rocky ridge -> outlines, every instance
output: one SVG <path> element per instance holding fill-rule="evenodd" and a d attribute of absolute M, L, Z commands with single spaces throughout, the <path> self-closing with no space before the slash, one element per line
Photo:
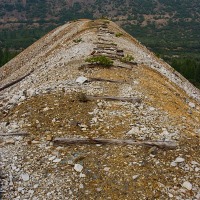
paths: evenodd
<path fill-rule="evenodd" d="M 128 199 L 200 199 L 199 175 L 200 163 L 199 157 L 200 111 L 200 91 L 163 61 L 150 52 L 136 40 L 129 35 L 112 22 L 107 20 L 79 20 L 57 28 L 35 43 L 10 62 L 0 69 L 0 81 L 1 88 L 7 84 L 31 72 L 28 76 L 19 82 L 0 91 L 1 107 L 0 125 L 1 175 L 2 185 L 1 194 L 3 199 Z M 54 146 L 53 141 L 54 137 L 105 138 L 132 139 L 142 141 L 149 140 L 176 141 L 179 145 L 176 150 L 165 151 L 160 149 L 134 146 L 92 145 Z M 97 65 L 90 65 L 85 62 L 85 58 L 103 55 L 112 59 L 114 63 L 110 68 Z M 135 102 L 109 101 L 102 99 L 83 102 L 82 95 L 113 97 L 129 97 L 141 99 Z M 121 61 L 128 55 L 134 56 L 134 61 L 126 62 Z M 11 135 L 22 132 L 29 135 Z"/>

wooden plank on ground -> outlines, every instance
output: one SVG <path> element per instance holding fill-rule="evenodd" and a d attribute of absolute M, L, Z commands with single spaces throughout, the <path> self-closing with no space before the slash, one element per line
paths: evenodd
<path fill-rule="evenodd" d="M 0 136 L 8 137 L 11 136 L 25 136 L 30 135 L 28 133 L 24 132 L 17 132 L 11 133 L 13 132 L 9 133 L 0 133 Z"/>
<path fill-rule="evenodd" d="M 89 83 L 90 82 L 97 81 L 107 82 L 116 83 L 126 83 L 128 82 L 116 80 L 105 79 L 101 78 L 88 78 Z"/>
<path fill-rule="evenodd" d="M 34 70 L 31 70 L 29 73 L 19 78 L 18 79 L 11 82 L 7 84 L 0 88 L 0 92 L 1 91 L 9 87 L 10 87 L 15 84 L 21 81 L 31 74 Z"/>
<path fill-rule="evenodd" d="M 89 100 L 100 100 L 98 99 L 102 100 L 117 101 L 129 102 L 134 103 L 141 103 L 141 99 L 137 97 L 122 97 L 106 96 L 99 96 L 85 95 L 86 99 Z"/>
<path fill-rule="evenodd" d="M 177 147 L 177 143 L 173 141 L 138 141 L 127 139 L 112 139 L 94 138 L 55 138 L 53 141 L 54 145 L 74 145 L 72 144 L 78 145 L 91 144 L 89 145 L 96 144 L 100 144 L 119 145 L 131 145 L 144 146 L 153 147 L 157 147 L 161 149 L 176 149 Z"/>

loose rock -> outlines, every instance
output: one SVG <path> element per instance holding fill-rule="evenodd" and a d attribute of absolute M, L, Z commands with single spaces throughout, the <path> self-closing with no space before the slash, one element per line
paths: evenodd
<path fill-rule="evenodd" d="M 74 166 L 74 170 L 78 172 L 81 172 L 83 170 L 83 166 L 79 164 L 75 164 Z"/>
<path fill-rule="evenodd" d="M 188 190 L 192 190 L 192 184 L 188 181 L 186 181 L 181 185 Z"/>

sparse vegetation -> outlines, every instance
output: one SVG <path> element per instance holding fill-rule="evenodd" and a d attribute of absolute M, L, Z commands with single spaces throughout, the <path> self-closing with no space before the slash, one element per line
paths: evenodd
<path fill-rule="evenodd" d="M 76 43 L 80 43 L 82 40 L 82 38 L 77 38 L 79 39 L 74 39 L 73 42 Z"/>
<path fill-rule="evenodd" d="M 111 44 L 110 42 L 110 45 L 117 46 L 117 44 L 112 42 Z"/>
<path fill-rule="evenodd" d="M 105 20 L 102 22 L 105 24 L 109 24 L 110 23 L 109 19 Z"/>
<path fill-rule="evenodd" d="M 123 33 L 116 33 L 115 36 L 118 37 L 119 37 L 123 36 Z"/>
<path fill-rule="evenodd" d="M 85 93 L 81 92 L 77 94 L 77 97 L 80 102 L 87 102 L 88 100 L 88 99 Z"/>
<path fill-rule="evenodd" d="M 109 67 L 113 65 L 113 61 L 109 58 L 105 56 L 101 55 L 102 56 L 97 56 L 89 58 L 88 57 L 85 61 L 92 64 L 96 64 L 101 65 L 105 67 Z"/>
<path fill-rule="evenodd" d="M 16 51 L 12 52 L 14 51 L 10 51 L 6 48 L 7 49 L 1 49 L 0 47 L 0 67 L 7 63 L 9 60 L 16 56 L 19 52 L 14 52 Z"/>
<path fill-rule="evenodd" d="M 130 62 L 134 60 L 134 57 L 131 55 L 127 54 L 127 55 L 119 60 L 122 62 L 126 62 L 124 63 Z"/>

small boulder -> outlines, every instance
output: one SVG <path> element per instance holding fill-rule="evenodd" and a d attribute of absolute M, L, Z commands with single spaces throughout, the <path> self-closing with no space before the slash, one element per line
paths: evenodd
<path fill-rule="evenodd" d="M 76 79 L 76 83 L 82 84 L 88 81 L 89 80 L 85 77 L 81 76 Z"/>
<path fill-rule="evenodd" d="M 74 170 L 78 172 L 81 172 L 83 170 L 83 166 L 79 164 L 75 164 L 74 166 Z"/>
<path fill-rule="evenodd" d="M 29 174 L 25 173 L 26 174 L 21 174 L 21 176 L 22 180 L 26 182 L 27 181 L 29 181 L 30 177 L 29 178 Z"/>
<path fill-rule="evenodd" d="M 186 181 L 181 185 L 188 190 L 192 190 L 192 184 L 188 181 Z"/>
<path fill-rule="evenodd" d="M 189 105 L 191 108 L 195 108 L 196 107 L 194 103 L 190 102 L 189 101 Z"/>

